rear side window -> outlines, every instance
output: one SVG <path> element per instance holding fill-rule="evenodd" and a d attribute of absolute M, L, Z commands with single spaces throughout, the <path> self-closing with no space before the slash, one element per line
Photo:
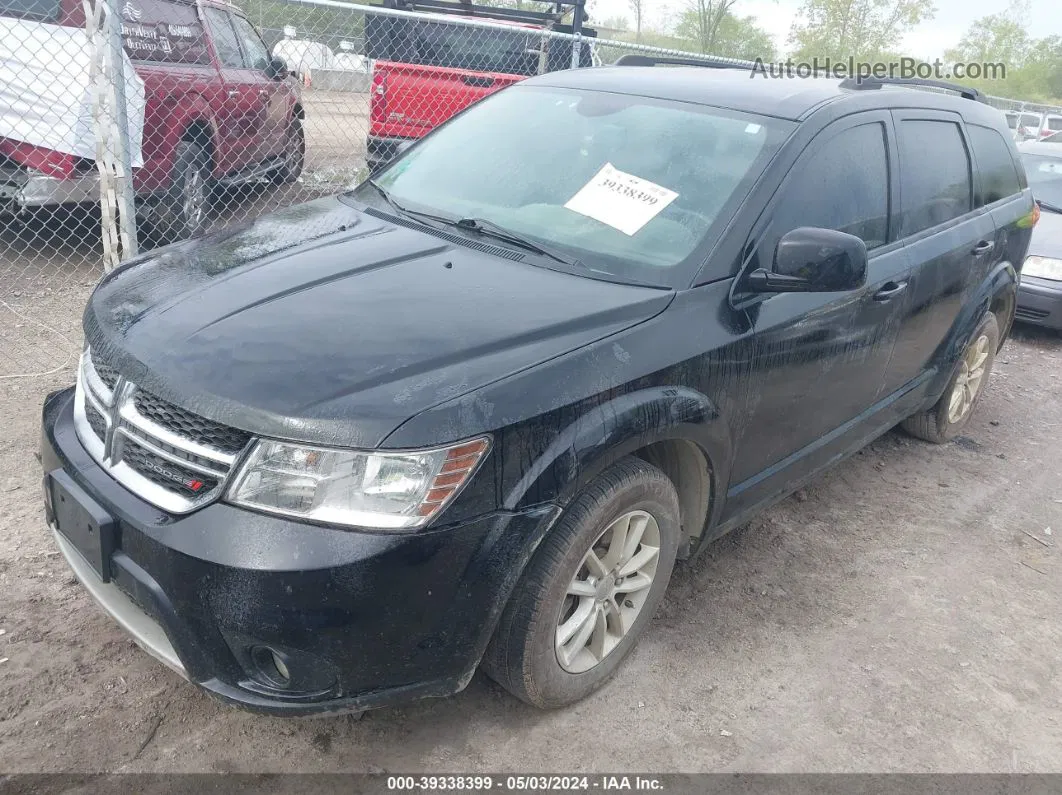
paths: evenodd
<path fill-rule="evenodd" d="M 225 67 L 240 69 L 244 66 L 243 58 L 236 35 L 229 20 L 229 13 L 213 8 L 206 8 L 205 12 L 219 61 Z"/>
<path fill-rule="evenodd" d="M 833 229 L 860 237 L 870 249 L 884 244 L 888 238 L 889 194 L 889 172 L 884 126 L 879 123 L 871 123 L 842 131 L 820 147 L 815 146 L 815 153 L 798 167 L 774 213 L 772 237 L 776 239 L 793 229 L 806 226 Z"/>
<path fill-rule="evenodd" d="M 0 16 L 39 21 L 55 21 L 59 18 L 60 6 L 60 0 L 0 0 Z"/>
<path fill-rule="evenodd" d="M 1021 125 L 1024 127 L 1039 128 L 1041 121 L 1040 117 L 1032 114 L 1022 114 L 1021 119 Z"/>
<path fill-rule="evenodd" d="M 958 124 L 945 121 L 905 120 L 900 122 L 898 131 L 901 177 L 901 235 L 906 237 L 956 218 L 971 210 L 971 169 L 970 160 Z"/>
<path fill-rule="evenodd" d="M 165 2 L 158 0 L 127 0 L 121 7 L 121 33 L 125 50 L 132 60 L 154 62 L 208 65 L 210 61 L 202 26 L 198 18 L 195 6 L 190 4 Z"/>
<path fill-rule="evenodd" d="M 1009 147 L 1001 135 L 993 129 L 968 124 L 968 130 L 981 178 L 981 205 L 988 204 L 1021 192 L 1018 173 Z"/>

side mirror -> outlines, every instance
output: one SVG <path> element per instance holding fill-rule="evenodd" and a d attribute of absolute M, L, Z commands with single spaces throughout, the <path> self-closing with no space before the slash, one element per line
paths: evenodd
<path fill-rule="evenodd" d="M 269 78 L 275 80 L 283 79 L 289 72 L 286 62 L 281 58 L 277 57 L 273 57 L 266 69 L 266 73 Z"/>
<path fill-rule="evenodd" d="M 791 231 L 782 237 L 776 247 L 772 270 L 758 269 L 748 275 L 748 287 L 755 292 L 837 292 L 857 289 L 866 283 L 867 271 L 867 253 L 865 243 L 858 237 L 838 231 L 819 228 L 802 227 Z"/>

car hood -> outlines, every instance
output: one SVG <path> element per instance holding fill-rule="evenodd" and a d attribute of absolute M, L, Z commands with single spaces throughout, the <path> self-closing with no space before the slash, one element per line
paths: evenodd
<path fill-rule="evenodd" d="M 423 410 L 637 324 L 664 310 L 673 295 L 670 291 L 604 282 L 530 265 L 518 253 L 473 242 L 473 247 L 363 212 L 337 199 L 325 199 L 291 208 L 229 232 L 171 247 L 134 261 L 106 277 L 94 292 L 85 314 L 86 339 L 95 354 L 139 386 L 192 412 L 258 434 L 338 446 L 376 447 L 402 423 Z"/>
<path fill-rule="evenodd" d="M 1039 220 L 1033 231 L 1027 256 L 1041 256 L 1062 259 L 1062 214 L 1051 212 L 1044 210 L 1041 215 Z"/>

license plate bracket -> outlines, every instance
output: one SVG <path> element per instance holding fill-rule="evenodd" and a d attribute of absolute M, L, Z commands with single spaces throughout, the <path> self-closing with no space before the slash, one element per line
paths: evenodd
<path fill-rule="evenodd" d="M 46 476 L 45 486 L 48 499 L 48 511 L 50 523 L 74 546 L 104 582 L 110 582 L 110 559 L 115 548 L 116 534 L 116 520 L 62 470 L 56 470 Z"/>

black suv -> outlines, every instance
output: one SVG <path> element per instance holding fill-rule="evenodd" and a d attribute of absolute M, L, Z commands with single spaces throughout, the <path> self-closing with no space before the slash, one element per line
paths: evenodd
<path fill-rule="evenodd" d="M 661 603 L 674 564 L 898 424 L 932 443 L 950 439 L 968 422 L 1013 319 L 1017 278 L 1037 213 L 1003 115 L 969 92 L 942 94 L 867 81 L 765 80 L 737 70 L 649 66 L 644 58 L 633 65 L 552 73 L 503 90 L 446 123 L 352 193 L 298 206 L 231 231 L 143 256 L 102 279 L 83 316 L 87 344 L 75 388 L 51 394 L 44 405 L 42 451 L 47 519 L 63 554 L 93 596 L 154 655 L 209 692 L 246 708 L 287 715 L 362 709 L 460 691 L 478 666 L 520 698 L 542 707 L 565 705 L 586 695 L 616 670 Z"/>

